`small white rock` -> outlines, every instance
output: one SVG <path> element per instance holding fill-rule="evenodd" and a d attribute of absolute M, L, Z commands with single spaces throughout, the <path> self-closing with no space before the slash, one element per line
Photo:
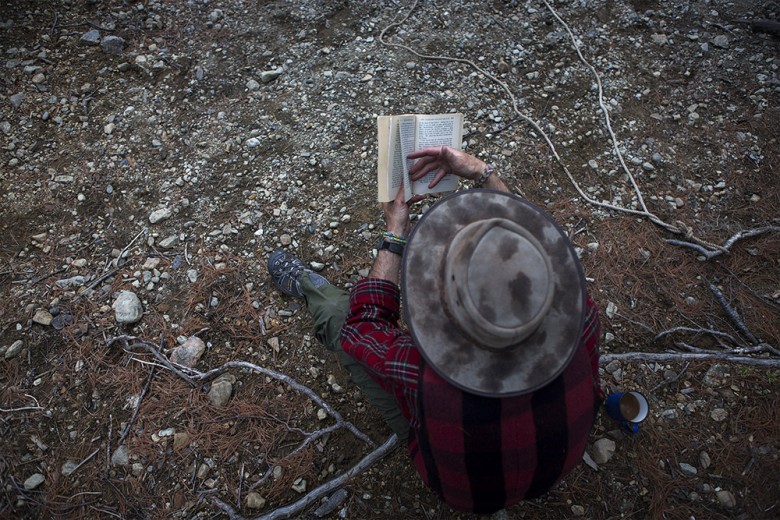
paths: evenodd
<path fill-rule="evenodd" d="M 45 476 L 40 473 L 35 473 L 24 481 L 23 485 L 26 490 L 33 490 L 40 486 L 45 480 Z"/>
<path fill-rule="evenodd" d="M 604 464 L 610 460 L 614 454 L 616 445 L 615 442 L 607 438 L 603 438 L 594 442 L 593 447 L 593 460 L 598 464 Z"/>
<path fill-rule="evenodd" d="M 151 224 L 155 224 L 167 219 L 171 217 L 173 211 L 169 208 L 165 207 L 154 211 L 149 215 L 149 221 Z"/>
<path fill-rule="evenodd" d="M 123 324 L 132 324 L 140 321 L 143 315 L 143 307 L 141 302 L 137 295 L 130 291 L 121 291 L 117 299 L 113 305 L 115 312 L 115 317 L 117 322 Z"/>

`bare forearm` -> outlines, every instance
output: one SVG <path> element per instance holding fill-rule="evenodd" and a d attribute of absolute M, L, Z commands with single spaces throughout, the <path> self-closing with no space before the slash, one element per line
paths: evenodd
<path fill-rule="evenodd" d="M 499 191 L 510 192 L 510 189 L 508 187 L 498 175 L 495 171 L 494 173 L 489 176 L 485 182 L 482 187 L 484 188 L 497 190 Z"/>
<path fill-rule="evenodd" d="M 387 250 L 379 250 L 371 270 L 369 274 L 369 278 L 375 278 L 387 280 L 397 284 L 399 283 L 402 257 Z"/>

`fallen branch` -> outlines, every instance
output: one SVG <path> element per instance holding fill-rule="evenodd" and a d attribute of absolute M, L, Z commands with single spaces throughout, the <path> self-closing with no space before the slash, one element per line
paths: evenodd
<path fill-rule="evenodd" d="M 153 378 L 154 378 L 156 366 L 153 366 L 141 394 L 136 402 L 132 416 L 121 433 L 117 443 L 121 445 L 126 438 L 138 415 L 142 403 L 147 393 Z"/>
<path fill-rule="evenodd" d="M 683 326 L 679 326 L 660 332 L 655 336 L 654 340 L 657 341 L 668 335 L 679 332 L 690 332 L 696 335 L 703 334 L 707 334 L 727 339 L 737 345 L 738 343 L 735 338 L 729 334 L 715 330 L 703 328 L 687 327 Z"/>
<path fill-rule="evenodd" d="M 658 353 L 642 352 L 633 352 L 609 354 L 601 354 L 599 361 L 600 364 L 606 364 L 614 360 L 629 361 L 658 362 L 720 361 L 748 365 L 769 367 L 774 368 L 780 368 L 780 359 L 772 357 L 759 358 L 746 356 L 737 355 L 721 352 L 706 351 L 689 353 L 679 352 Z"/>
<path fill-rule="evenodd" d="M 745 230 L 737 233 L 724 242 L 724 244 L 717 249 L 709 249 L 693 243 L 674 239 L 664 239 L 666 243 L 695 250 L 703 256 L 706 260 L 710 260 L 723 254 L 729 253 L 731 248 L 736 242 L 740 240 L 757 236 L 767 233 L 780 231 L 780 226 L 763 226 L 765 227 L 755 228 L 749 230 Z"/>
<path fill-rule="evenodd" d="M 252 518 L 255 520 L 282 520 L 297 516 L 314 503 L 318 501 L 328 494 L 342 487 L 353 478 L 363 472 L 394 449 L 398 443 L 398 438 L 394 433 L 381 445 L 362 459 L 354 466 L 339 476 L 315 488 L 294 503 L 276 509 L 266 514 Z M 216 498 L 211 498 L 214 505 L 226 513 L 231 520 L 245 520 L 231 506 Z"/>
<path fill-rule="evenodd" d="M 760 343 L 758 339 L 753 335 L 744 323 L 735 309 L 728 303 L 720 290 L 713 284 L 709 284 L 709 288 L 723 308 L 729 318 L 737 328 L 754 346 Z"/>

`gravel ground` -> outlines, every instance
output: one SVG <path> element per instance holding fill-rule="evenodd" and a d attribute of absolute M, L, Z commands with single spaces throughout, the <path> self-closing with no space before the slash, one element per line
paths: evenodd
<path fill-rule="evenodd" d="M 612 130 L 606 126 L 595 77 L 579 58 L 565 27 L 543 1 L 425 1 L 382 36 L 382 31 L 413 6 L 400 1 L 59 0 L 51 2 L 9 1 L 0 6 L 3 75 L 0 105 L 0 290 L 0 478 L 0 517 L 208 518 L 224 513 L 215 497 L 246 517 L 269 512 L 346 470 L 371 449 L 343 428 L 291 454 L 305 434 L 334 423 L 332 415 L 282 382 L 238 367 L 193 388 L 128 338 L 139 338 L 203 372 L 239 359 L 286 374 L 308 387 L 378 443 L 389 434 L 340 366 L 316 344 L 305 308 L 274 290 L 264 268 L 268 253 L 280 247 L 295 252 L 334 283 L 347 287 L 369 271 L 373 244 L 383 227 L 375 186 L 377 114 L 463 112 L 466 150 L 490 162 L 514 190 L 546 208 L 567 229 L 584 263 L 590 292 L 601 309 L 605 352 L 754 348 L 764 360 L 777 360 L 780 341 L 779 138 L 778 3 L 739 1 L 576 0 L 552 3 L 601 81 Z M 670 363 L 617 360 L 602 364 L 606 388 L 642 390 L 650 399 L 651 416 L 637 435 L 623 435 L 609 419 L 601 416 L 588 449 L 589 460 L 549 495 L 498 514 L 496 518 L 769 518 L 778 516 L 780 427 L 778 369 L 695 360 Z M 328 518 L 472 518 L 442 506 L 422 485 L 400 449 L 348 484 Z M 737 232 L 771 226 L 713 259 L 664 239 L 703 240 L 720 245 Z M 676 235 L 644 218 L 588 203 L 583 195 L 597 202 L 648 211 L 690 235 Z M 547 135 L 583 192 L 575 189 L 540 132 Z M 387 44 L 405 44 L 423 55 L 450 56 L 461 61 L 430 59 Z M 502 81 L 536 129 L 515 113 L 510 99 Z M 721 294 L 738 319 L 730 316 L 715 294 Z"/>

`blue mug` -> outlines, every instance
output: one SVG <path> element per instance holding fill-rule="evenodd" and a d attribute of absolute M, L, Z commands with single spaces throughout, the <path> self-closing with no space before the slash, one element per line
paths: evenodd
<path fill-rule="evenodd" d="M 638 432 L 638 425 L 647 418 L 649 411 L 649 405 L 645 396 L 638 392 L 632 391 L 627 392 L 617 392 L 607 396 L 605 403 L 607 414 L 614 420 L 620 423 L 623 428 L 632 433 Z"/>

